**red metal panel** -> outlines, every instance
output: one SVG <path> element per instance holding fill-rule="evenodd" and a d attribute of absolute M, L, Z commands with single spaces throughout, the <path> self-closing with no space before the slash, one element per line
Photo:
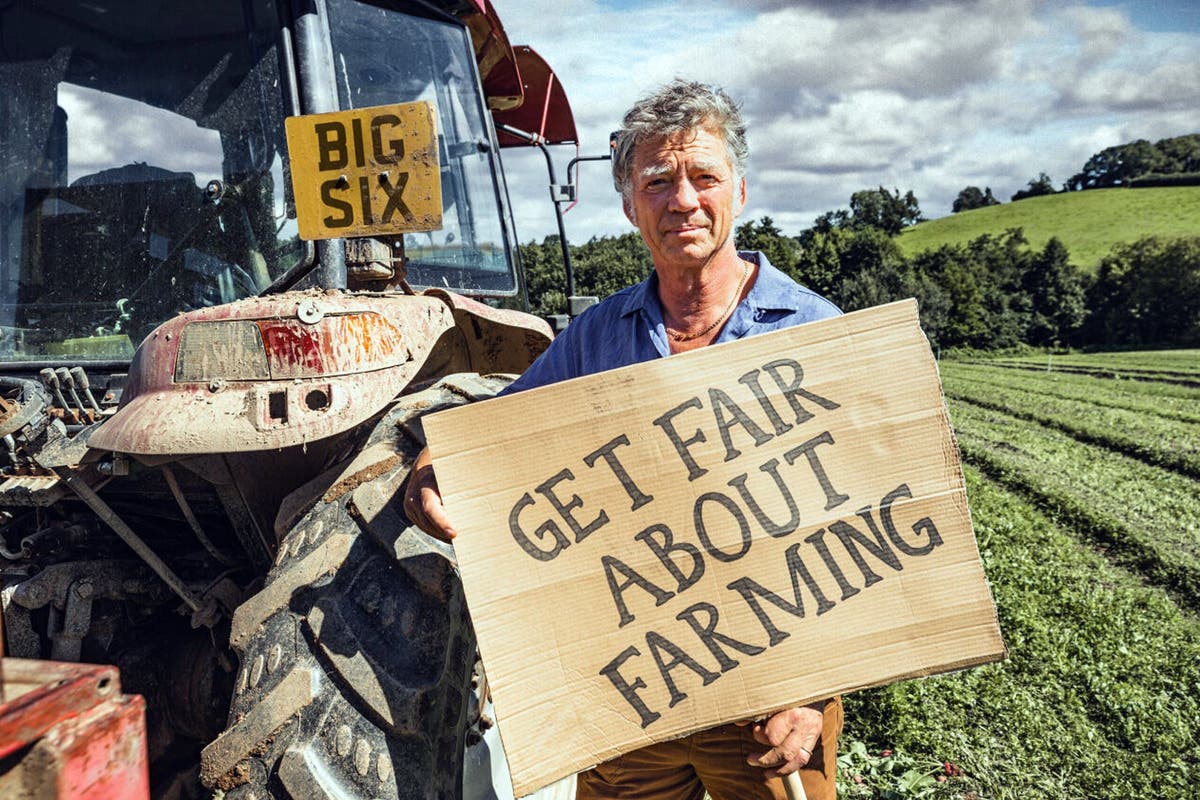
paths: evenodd
<path fill-rule="evenodd" d="M 521 78 L 513 50 L 503 26 L 489 0 L 472 0 L 473 9 L 459 16 L 470 31 L 483 88 L 490 108 L 494 111 L 519 106 L 523 99 Z"/>
<path fill-rule="evenodd" d="M 140 695 L 116 697 L 54 727 L 33 749 L 32 754 L 40 754 L 57 780 L 56 797 L 62 800 L 141 800 L 149 798 L 149 783 L 147 767 L 147 746 L 144 725 L 144 701 Z"/>
<path fill-rule="evenodd" d="M 118 672 L 115 667 L 0 658 L 4 702 L 0 703 L 0 757 L 11 756 L 0 770 L 0 796 L 52 798 L 56 800 L 148 800 L 149 786 L 143 698 L 121 694 Z"/>
<path fill-rule="evenodd" d="M 562 84 L 548 64 L 536 51 L 526 45 L 514 48 L 517 66 L 523 83 L 524 102 L 518 107 L 492 112 L 497 124 L 506 124 L 524 131 L 537 134 L 548 144 L 570 144 L 579 142 L 571 108 Z M 500 147 L 530 146 L 526 141 L 498 130 Z"/>

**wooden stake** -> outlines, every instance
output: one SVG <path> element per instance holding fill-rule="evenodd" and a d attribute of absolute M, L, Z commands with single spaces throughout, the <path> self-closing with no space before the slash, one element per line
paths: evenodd
<path fill-rule="evenodd" d="M 788 800 L 808 800 L 798 771 L 784 776 L 784 785 Z"/>

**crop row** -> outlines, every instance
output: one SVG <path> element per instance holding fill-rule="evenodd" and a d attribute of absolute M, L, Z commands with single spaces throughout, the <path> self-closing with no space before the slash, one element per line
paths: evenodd
<path fill-rule="evenodd" d="M 944 388 L 948 396 L 1035 422 L 1064 432 L 1079 440 L 1103 446 L 1195 478 L 1200 478 L 1200 423 L 1182 421 L 1121 408 L 1104 407 L 1087 400 L 1061 398 L 1031 390 L 1014 388 L 1010 385 L 965 374 L 950 372 Z"/>
<path fill-rule="evenodd" d="M 1055 372 L 1016 370 L 986 363 L 972 363 L 944 360 L 939 365 L 943 380 L 952 384 L 964 379 L 987 384 L 1001 392 L 1020 390 L 1068 400 L 1076 400 L 1107 408 L 1121 409 L 1188 422 L 1200 423 L 1200 387 L 1148 381 L 1115 380 L 1089 375 Z"/>
<path fill-rule="evenodd" d="M 1106 800 L 1121 798 L 1176 800 L 1193 797 L 1200 778 L 1196 746 L 1200 732 L 1200 623 L 1180 610 L 1163 591 L 1111 564 L 1102 553 L 1081 544 L 1072 531 L 967 465 L 964 471 L 981 555 L 1009 653 L 1006 662 L 853 694 L 847 698 L 847 733 L 875 745 L 936 754 L 957 762 L 977 796 L 1003 800 L 1084 797 Z M 990 421 L 982 437 L 971 436 L 979 415 L 955 403 L 954 412 L 964 438 L 977 448 L 995 439 Z"/>
<path fill-rule="evenodd" d="M 1054 354 L 1006 357 L 1003 361 L 1020 365 L 1057 368 L 1058 366 L 1117 372 L 1127 371 L 1142 374 L 1160 373 L 1200 377 L 1200 350 L 1187 350 Z"/>
<path fill-rule="evenodd" d="M 1184 604 L 1200 610 L 1200 504 L 1196 498 L 1196 481 L 1099 446 L 1083 443 L 1066 434 L 1002 412 L 961 401 L 951 401 L 950 410 L 963 456 L 990 476 L 1014 488 L 1103 545 L 1115 561 L 1174 591 Z"/>
<path fill-rule="evenodd" d="M 1200 376 L 1188 374 L 1156 370 L 1142 370 L 1127 368 L 1055 365 L 1053 371 L 1069 374 L 1086 375 L 1100 378 L 1137 380 L 1142 381 L 1158 381 L 1189 386 L 1200 386 Z M 1044 365 L 1000 359 L 988 359 L 971 363 L 992 364 L 1012 369 L 1034 371 L 1047 371 Z"/>

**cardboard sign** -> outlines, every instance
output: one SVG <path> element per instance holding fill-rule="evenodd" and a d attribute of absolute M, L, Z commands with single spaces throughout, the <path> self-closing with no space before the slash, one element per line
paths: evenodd
<path fill-rule="evenodd" d="M 398 234 L 439 229 L 442 224 L 442 198 L 434 111 L 431 103 L 425 101 L 286 118 L 285 127 L 300 238 L 311 239 Z"/>
<path fill-rule="evenodd" d="M 1005 651 L 972 531 L 959 460 L 932 355 L 918 324 L 915 301 L 906 301 L 591 376 L 432 415 L 424 424 L 447 509 L 460 534 L 455 547 L 517 796 L 640 746 L 859 688 L 999 660 Z"/>

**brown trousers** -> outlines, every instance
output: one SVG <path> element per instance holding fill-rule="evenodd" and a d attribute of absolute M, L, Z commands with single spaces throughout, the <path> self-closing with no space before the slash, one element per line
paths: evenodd
<path fill-rule="evenodd" d="M 749 726 L 741 727 L 729 724 L 671 741 L 648 746 L 616 758 L 578 775 L 576 800 L 702 800 L 706 790 L 713 800 L 786 800 L 782 778 L 767 777 L 765 770 L 746 763 L 750 754 L 764 753 L 768 748 L 753 739 Z M 808 800 L 836 800 L 836 751 L 843 720 L 841 697 L 834 697 L 825 704 L 822 736 L 807 765 L 799 770 Z"/>

